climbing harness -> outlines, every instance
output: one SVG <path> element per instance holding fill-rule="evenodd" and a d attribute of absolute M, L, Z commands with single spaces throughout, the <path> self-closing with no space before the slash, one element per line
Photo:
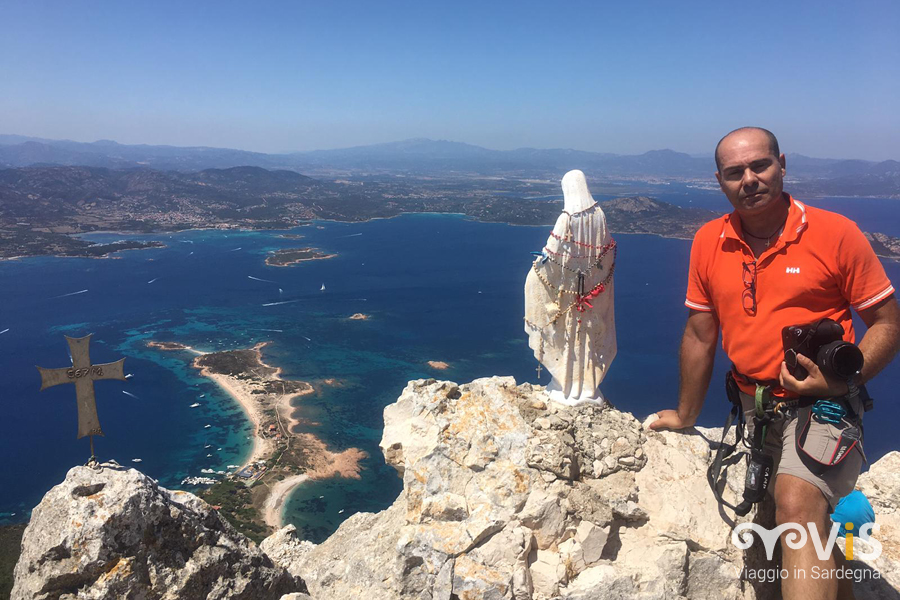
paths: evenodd
<path fill-rule="evenodd" d="M 734 368 L 726 374 L 726 395 L 732 404 L 714 459 L 707 472 L 707 479 L 716 500 L 734 511 L 737 516 L 745 516 L 754 504 L 762 501 L 774 476 L 774 458 L 763 450 L 768 427 L 775 421 L 797 414 L 795 441 L 801 461 L 816 475 L 821 475 L 827 469 L 840 463 L 854 448 L 865 458 L 862 446 L 863 431 L 861 416 L 851 406 L 858 397 L 864 412 L 870 410 L 874 404 L 864 387 L 849 383 L 848 395 L 826 399 L 802 397 L 793 399 L 778 399 L 771 396 L 772 382 L 755 381 L 740 374 Z M 734 453 L 739 444 L 745 446 L 748 463 L 742 500 L 736 507 L 723 499 L 720 489 L 720 474 L 725 461 Z M 826 463 L 807 451 L 806 444 L 812 421 L 840 428 L 839 439 Z M 748 441 L 745 429 L 747 424 L 736 379 L 756 384 L 753 417 L 753 439 Z M 726 444 L 725 440 L 731 427 L 736 422 L 736 438 L 734 444 Z"/>

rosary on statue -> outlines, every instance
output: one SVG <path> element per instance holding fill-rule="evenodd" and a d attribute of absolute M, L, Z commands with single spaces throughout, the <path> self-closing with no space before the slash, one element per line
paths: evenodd
<path fill-rule="evenodd" d="M 571 215 L 564 212 L 567 216 L 565 233 L 562 237 L 551 231 L 551 237 L 559 242 L 557 252 L 545 246 L 541 252 L 532 252 L 536 256 L 532 268 L 539 281 L 548 289 L 556 292 L 555 314 L 545 325 L 540 326 L 525 319 L 526 325 L 541 332 L 541 336 L 538 357 L 537 376 L 541 376 L 544 348 L 544 329 L 553 325 L 562 317 L 569 314 L 574 310 L 576 314 L 576 339 L 581 333 L 582 314 L 593 307 L 591 301 L 604 292 L 612 280 L 614 271 L 617 247 L 615 240 L 611 239 L 608 244 L 596 245 L 575 240 L 571 230 Z M 588 289 L 586 284 L 595 270 L 603 270 L 602 260 L 612 251 L 612 263 L 603 279 Z M 560 268 L 559 275 L 559 285 L 554 285 L 549 281 L 550 273 L 542 273 L 548 262 Z M 586 268 L 574 268 L 568 265 L 566 259 L 585 262 Z M 572 277 L 574 286 L 570 288 L 564 286 L 564 278 Z M 573 300 L 563 309 L 565 295 L 573 296 Z M 587 254 L 577 254 L 576 251 L 583 252 L 587 250 Z M 585 213 L 575 213 L 576 217 Z M 566 344 L 570 342 L 567 335 Z"/>

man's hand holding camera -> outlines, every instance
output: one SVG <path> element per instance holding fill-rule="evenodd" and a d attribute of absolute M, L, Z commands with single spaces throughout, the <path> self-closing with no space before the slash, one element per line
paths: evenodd
<path fill-rule="evenodd" d="M 791 373 L 786 363 L 782 361 L 779 379 L 780 385 L 785 389 L 796 393 L 802 396 L 825 398 L 847 395 L 849 386 L 846 382 L 833 377 L 826 376 L 815 362 L 802 354 L 797 354 L 796 359 L 799 365 L 805 369 L 808 373 L 807 377 L 802 380 L 796 379 Z"/>

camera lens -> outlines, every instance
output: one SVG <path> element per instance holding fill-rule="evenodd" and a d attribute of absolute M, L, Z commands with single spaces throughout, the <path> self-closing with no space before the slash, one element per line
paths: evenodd
<path fill-rule="evenodd" d="M 843 380 L 851 378 L 863 368 L 863 356 L 859 348 L 848 342 L 840 340 L 821 346 L 817 354 L 816 364 L 824 371 Z"/>

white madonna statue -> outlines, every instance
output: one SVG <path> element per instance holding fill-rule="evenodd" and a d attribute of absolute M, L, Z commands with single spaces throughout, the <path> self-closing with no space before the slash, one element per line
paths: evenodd
<path fill-rule="evenodd" d="M 617 245 L 607 230 L 605 215 L 589 192 L 584 174 L 579 170 L 572 170 L 563 177 L 564 210 L 558 219 L 540 255 L 535 260 L 525 281 L 525 329 L 529 337 L 529 345 L 539 363 L 538 376 L 543 365 L 550 372 L 552 380 L 547 389 L 552 400 L 569 405 L 585 402 L 605 403 L 599 386 L 617 352 L 614 317 L 613 278 Z"/>

